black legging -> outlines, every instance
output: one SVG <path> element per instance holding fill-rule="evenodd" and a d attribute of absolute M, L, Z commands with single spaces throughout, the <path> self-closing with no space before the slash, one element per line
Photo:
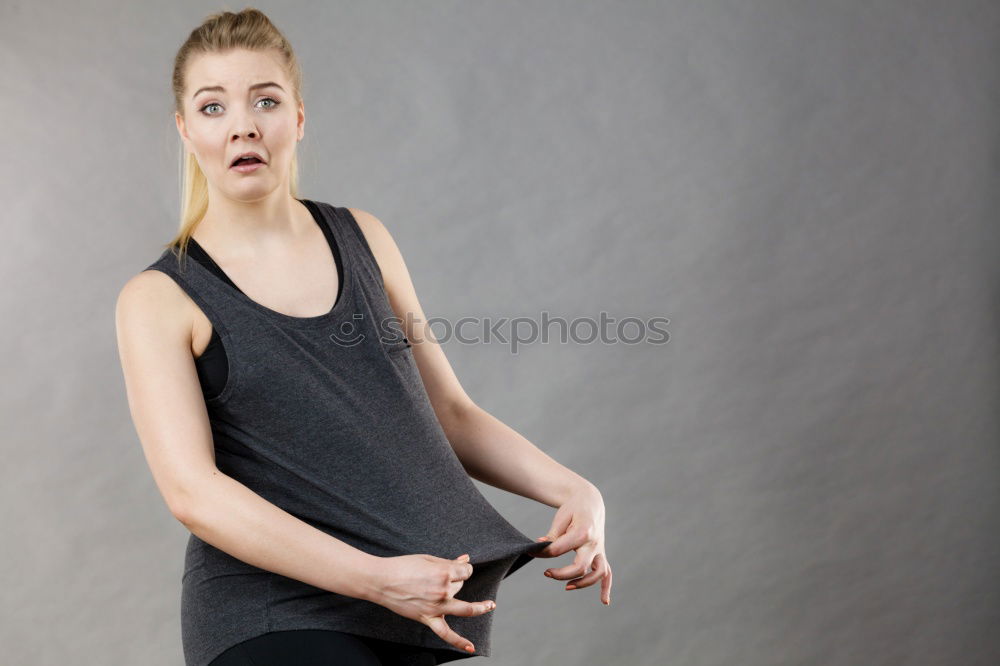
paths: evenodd
<path fill-rule="evenodd" d="M 210 666 L 432 666 L 469 656 L 443 648 L 423 648 L 326 629 L 309 629 L 270 632 L 244 641 L 229 648 L 212 661 Z"/>

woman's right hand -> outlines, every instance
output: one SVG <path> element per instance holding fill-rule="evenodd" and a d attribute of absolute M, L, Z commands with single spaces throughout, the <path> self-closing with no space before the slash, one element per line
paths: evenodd
<path fill-rule="evenodd" d="M 425 554 L 411 554 L 381 558 L 375 602 L 404 617 L 418 621 L 428 626 L 441 638 L 458 649 L 473 653 L 475 649 L 472 643 L 452 630 L 444 620 L 444 615 L 467 616 L 481 615 L 494 609 L 496 603 L 491 600 L 469 602 L 453 598 L 466 580 L 472 575 L 473 569 L 467 553 L 452 560 Z"/>

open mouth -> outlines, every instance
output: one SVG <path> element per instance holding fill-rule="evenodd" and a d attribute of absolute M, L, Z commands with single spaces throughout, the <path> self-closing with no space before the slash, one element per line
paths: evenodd
<path fill-rule="evenodd" d="M 256 157 L 250 156 L 237 158 L 231 165 L 231 167 L 235 167 L 252 164 L 263 164 L 263 161 Z"/>

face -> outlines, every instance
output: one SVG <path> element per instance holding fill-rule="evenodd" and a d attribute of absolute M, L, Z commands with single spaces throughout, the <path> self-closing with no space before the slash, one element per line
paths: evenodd
<path fill-rule="evenodd" d="M 208 182 L 210 193 L 242 201 L 256 200 L 276 191 L 287 192 L 289 168 L 298 142 L 303 136 L 304 108 L 296 103 L 293 91 L 276 53 L 235 50 L 222 54 L 200 54 L 189 62 L 186 75 L 183 114 L 175 114 L 177 127 L 187 151 L 194 154 Z M 249 171 L 237 170 L 230 165 L 238 155 L 248 151 L 255 151 L 265 163 Z"/>

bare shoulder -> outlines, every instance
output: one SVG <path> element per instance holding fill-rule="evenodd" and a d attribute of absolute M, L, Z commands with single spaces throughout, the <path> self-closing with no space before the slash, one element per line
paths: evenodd
<path fill-rule="evenodd" d="M 379 218 L 367 211 L 357 208 L 348 208 L 360 227 L 371 250 L 377 261 L 387 287 L 391 289 L 400 275 L 405 274 L 405 266 L 399 249 L 388 229 Z"/>
<path fill-rule="evenodd" d="M 375 249 L 374 245 L 379 245 L 384 246 L 387 242 L 392 240 L 391 236 L 388 230 L 381 220 L 369 212 L 365 210 L 357 208 L 348 208 L 357 222 L 370 246 Z"/>
<path fill-rule="evenodd" d="M 140 334 L 144 332 L 159 331 L 170 337 L 181 340 L 184 333 L 188 332 L 188 341 L 194 320 L 192 315 L 191 300 L 171 277 L 161 271 L 149 269 L 132 276 L 121 288 L 118 295 L 115 308 L 116 325 L 120 334 L 125 335 L 131 333 Z"/>

